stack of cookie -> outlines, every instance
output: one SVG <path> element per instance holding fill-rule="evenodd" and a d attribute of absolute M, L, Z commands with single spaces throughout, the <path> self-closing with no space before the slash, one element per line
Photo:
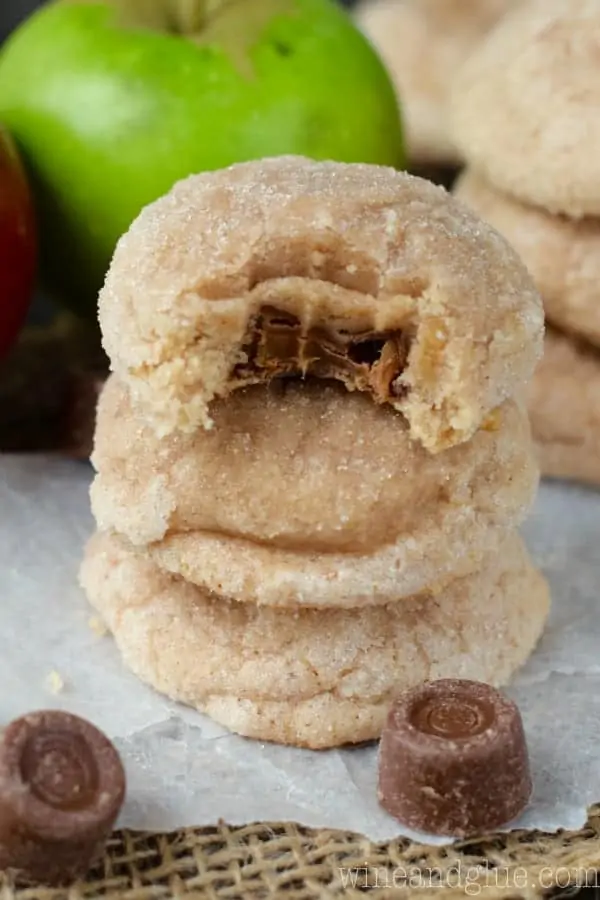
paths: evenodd
<path fill-rule="evenodd" d="M 415 168 L 438 174 L 440 169 L 457 167 L 462 161 L 459 150 L 452 140 L 448 119 L 449 87 L 457 70 L 481 39 L 506 11 L 512 8 L 522 0 L 361 0 L 356 8 L 355 17 L 359 26 L 376 47 L 390 72 L 399 96 L 405 121 L 407 149 L 410 163 Z"/>
<path fill-rule="evenodd" d="M 456 195 L 508 238 L 527 266 L 541 291 L 549 324 L 543 361 L 536 373 L 528 403 L 543 475 L 600 483 L 600 125 L 597 112 L 600 101 L 600 0 L 535 0 L 509 15 L 484 41 L 462 69 L 454 85 L 453 122 L 455 140 L 470 163 L 455 189 Z"/>
<path fill-rule="evenodd" d="M 526 413 L 519 402 L 541 349 L 542 306 L 524 268 L 506 242 L 434 185 L 392 170 L 287 158 L 248 163 L 190 178 L 144 211 L 118 246 L 100 301 L 101 326 L 113 369 L 98 409 L 92 505 L 99 531 L 88 546 L 81 579 L 88 595 L 114 634 L 126 663 L 140 678 L 244 735 L 317 748 L 376 738 L 394 692 L 424 679 L 455 676 L 504 683 L 532 650 L 543 626 L 549 602 L 545 583 L 530 562 L 516 530 L 532 504 L 538 479 Z"/>

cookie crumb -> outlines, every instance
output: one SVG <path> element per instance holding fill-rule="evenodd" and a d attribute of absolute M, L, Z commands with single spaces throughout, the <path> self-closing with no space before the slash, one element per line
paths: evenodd
<path fill-rule="evenodd" d="M 55 670 L 53 670 L 46 676 L 45 683 L 45 687 L 52 693 L 56 695 L 60 693 L 64 690 L 65 684 L 64 680 L 60 674 Z"/>
<path fill-rule="evenodd" d="M 98 616 L 93 616 L 89 619 L 88 624 L 91 630 L 99 637 L 105 637 L 108 633 L 108 629 L 106 625 Z"/>

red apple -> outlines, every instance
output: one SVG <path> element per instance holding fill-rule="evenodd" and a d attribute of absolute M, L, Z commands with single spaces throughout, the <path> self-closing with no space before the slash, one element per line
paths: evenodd
<path fill-rule="evenodd" d="M 17 335 L 26 317 L 33 291 L 36 265 L 36 231 L 32 201 L 25 173 L 13 141 L 5 130 L 0 126 L 0 359 L 5 356 Z"/>

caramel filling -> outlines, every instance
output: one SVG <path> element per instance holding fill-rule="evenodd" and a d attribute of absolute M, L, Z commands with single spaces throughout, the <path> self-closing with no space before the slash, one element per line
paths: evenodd
<path fill-rule="evenodd" d="M 238 385 L 267 381 L 275 377 L 311 376 L 342 381 L 360 390 L 369 391 L 379 403 L 403 397 L 409 389 L 399 380 L 407 364 L 411 337 L 404 331 L 352 333 L 315 328 L 303 329 L 301 321 L 295 316 L 271 307 L 263 307 L 250 326 L 242 350 L 246 360 L 234 368 L 233 379 Z"/>

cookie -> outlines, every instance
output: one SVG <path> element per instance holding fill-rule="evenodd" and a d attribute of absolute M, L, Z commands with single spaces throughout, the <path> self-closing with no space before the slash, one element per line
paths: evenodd
<path fill-rule="evenodd" d="M 548 320 L 565 331 L 579 335 L 600 347 L 600 219 L 587 219 L 574 220 L 563 216 L 553 215 L 541 209 L 524 204 L 498 191 L 472 170 L 467 169 L 454 188 L 455 196 L 464 202 L 484 220 L 495 227 L 509 240 L 528 268 L 542 296 Z"/>
<path fill-rule="evenodd" d="M 327 552 L 369 554 L 387 545 L 428 534 L 458 508 L 485 507 L 488 491 L 500 498 L 498 510 L 512 522 L 529 504 L 536 477 L 526 413 L 513 401 L 507 401 L 493 413 L 469 443 L 433 456 L 410 440 L 404 419 L 388 405 L 377 406 L 364 393 L 349 394 L 341 384 L 310 379 L 304 382 L 281 380 L 236 391 L 213 406 L 214 429 L 159 439 L 131 403 L 127 390 L 113 376 L 105 388 L 98 409 L 93 463 L 98 472 L 91 491 L 92 509 L 100 530 L 116 530 L 138 546 L 193 531 L 257 541 L 270 547 L 306 554 Z"/>
<path fill-rule="evenodd" d="M 546 336 L 544 357 L 538 367 L 529 394 L 530 417 L 542 472 L 546 476 L 600 485 L 600 352 L 580 342 L 549 329 Z"/>
<path fill-rule="evenodd" d="M 287 607 L 353 607 L 385 603 L 414 594 L 428 587 L 446 583 L 450 578 L 471 573 L 481 567 L 483 557 L 497 551 L 507 533 L 517 527 L 529 512 L 536 494 L 538 472 L 526 414 L 509 404 L 503 411 L 504 422 L 496 437 L 496 464 L 482 465 L 478 481 L 460 486 L 446 486 L 447 500 L 440 491 L 438 505 L 433 504 L 425 517 L 419 518 L 418 499 L 413 527 L 393 543 L 385 544 L 370 554 L 281 549 L 264 542 L 202 531 L 175 534 L 148 545 L 147 552 L 160 567 L 205 589 L 239 601 Z M 116 531 L 122 521 L 117 513 L 111 520 Z"/>
<path fill-rule="evenodd" d="M 399 96 L 405 127 L 405 136 L 409 160 L 416 165 L 458 165 L 462 158 L 451 138 L 447 119 L 449 87 L 457 70 L 480 39 L 500 17 L 521 0 L 403 0 L 363 0 L 357 7 L 354 14 L 357 24 L 375 46 L 389 71 Z"/>
<path fill-rule="evenodd" d="M 543 628 L 549 601 L 546 583 L 532 565 L 520 539 L 513 534 L 498 557 L 488 560 L 484 572 L 452 583 L 440 594 L 423 594 L 391 606 L 355 611 L 299 611 L 295 614 L 226 601 L 160 572 L 146 557 L 129 549 L 116 536 L 96 535 L 89 544 L 80 577 L 89 598 L 114 635 L 125 663 L 137 676 L 165 694 L 201 710 L 232 731 L 251 737 L 317 749 L 378 738 L 393 694 L 422 680 L 446 677 L 471 678 L 497 684 L 504 683 L 531 652 Z"/>
<path fill-rule="evenodd" d="M 449 196 L 445 190 L 402 172 L 368 165 L 316 162 L 295 156 L 245 163 L 191 177 L 176 185 L 170 193 L 145 209 L 119 243 L 98 304 L 104 344 L 114 369 L 153 428 L 161 435 L 212 426 L 211 402 L 241 387 L 286 375 L 312 375 L 334 379 L 392 406 L 406 417 L 411 437 L 434 453 L 470 439 L 492 409 L 526 385 L 542 348 L 543 315 L 541 301 L 524 266 L 507 242 Z"/>
<path fill-rule="evenodd" d="M 597 112 L 600 101 L 600 0 L 530 0 L 506 16 L 484 39 L 458 74 L 453 85 L 451 104 L 451 123 L 452 137 L 465 159 L 495 187 L 529 204 L 575 218 L 600 215 L 600 134 Z"/>
<path fill-rule="evenodd" d="M 470 574 L 481 567 L 483 558 L 497 551 L 516 520 L 505 520 L 495 527 L 490 524 L 490 517 L 499 517 L 503 506 L 490 496 L 486 510 L 449 508 L 437 527 L 384 547 L 369 555 L 346 553 L 306 553 L 275 549 L 252 541 L 197 532 L 167 538 L 144 549 L 159 567 L 204 589 L 243 602 L 286 608 L 291 612 L 299 608 L 355 608 L 394 602 L 428 588 L 443 586 L 452 579 Z"/>

